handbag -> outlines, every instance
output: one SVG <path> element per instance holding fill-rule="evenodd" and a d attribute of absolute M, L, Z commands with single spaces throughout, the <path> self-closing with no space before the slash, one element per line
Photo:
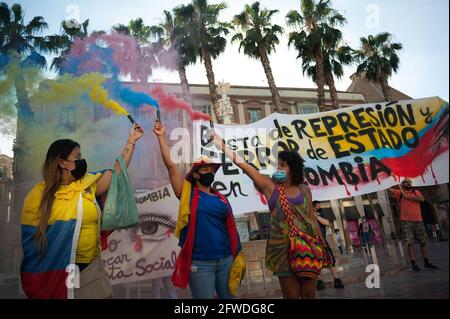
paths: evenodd
<path fill-rule="evenodd" d="M 312 235 L 302 230 L 296 225 L 294 223 L 294 211 L 287 198 L 283 186 L 277 185 L 280 198 L 280 203 L 285 215 L 285 219 L 289 227 L 289 238 L 290 242 L 289 255 L 289 263 L 292 270 L 298 276 L 303 277 L 307 276 L 311 277 L 315 277 L 319 275 L 323 267 L 329 263 L 325 244 L 318 234 Z M 300 218 L 306 223 L 304 219 L 300 214 Z"/>
<path fill-rule="evenodd" d="M 75 299 L 111 299 L 113 294 L 112 287 L 105 270 L 105 263 L 101 259 L 100 254 L 80 273 L 80 288 L 76 288 L 74 291 L 74 295 Z"/>
<path fill-rule="evenodd" d="M 127 168 L 122 157 L 118 157 L 117 160 L 120 166 L 120 173 L 118 174 L 113 170 L 110 186 L 109 185 L 107 196 L 103 210 L 103 216 L 101 224 L 101 231 L 109 230 L 124 229 L 131 228 L 138 225 L 138 213 L 133 189 L 131 185 L 130 179 Z"/>

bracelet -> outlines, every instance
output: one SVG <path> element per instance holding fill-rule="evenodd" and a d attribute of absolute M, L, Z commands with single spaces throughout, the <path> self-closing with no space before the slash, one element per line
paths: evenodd
<path fill-rule="evenodd" d="M 134 146 L 137 144 L 133 143 L 127 141 L 127 144 L 130 144 Z"/>

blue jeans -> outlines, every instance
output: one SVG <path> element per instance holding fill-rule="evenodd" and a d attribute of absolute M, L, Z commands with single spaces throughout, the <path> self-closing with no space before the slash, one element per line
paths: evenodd
<path fill-rule="evenodd" d="M 369 247 L 370 250 L 370 248 L 371 241 L 370 234 L 368 233 L 364 233 L 364 231 L 361 235 L 362 239 L 362 244 Z"/>
<path fill-rule="evenodd" d="M 370 258 L 371 254 L 371 238 L 369 233 L 362 232 L 361 236 L 362 238 L 362 242 L 363 246 L 366 251 L 367 254 Z"/>
<path fill-rule="evenodd" d="M 229 274 L 233 260 L 233 256 L 232 255 L 222 258 L 218 260 L 204 261 L 192 260 L 191 265 L 190 280 L 189 285 L 194 299 L 214 299 L 214 292 L 217 292 L 218 297 L 221 299 L 232 299 L 233 297 L 229 292 L 228 286 Z"/>

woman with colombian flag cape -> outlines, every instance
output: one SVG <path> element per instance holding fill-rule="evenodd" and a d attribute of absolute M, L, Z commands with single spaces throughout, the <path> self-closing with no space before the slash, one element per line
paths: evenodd
<path fill-rule="evenodd" d="M 21 268 L 21 278 L 23 290 L 29 298 L 56 298 L 61 299 L 78 297 L 77 291 L 83 291 L 83 274 L 87 272 L 92 273 L 96 271 L 104 272 L 100 262 L 99 223 L 101 219 L 101 213 L 96 202 L 96 196 L 100 196 L 107 192 L 112 178 L 112 171 L 108 170 L 103 173 L 91 174 L 87 172 L 87 164 L 81 153 L 80 146 L 77 142 L 67 139 L 61 139 L 52 143 L 48 150 L 45 162 L 43 166 L 43 180 L 35 186 L 28 194 L 25 200 L 21 218 L 23 257 Z M 136 143 L 144 133 L 140 125 L 134 124 L 123 151 L 121 155 L 127 167 L 131 160 Z M 109 281 L 104 279 L 102 288 L 97 286 L 90 293 L 79 295 L 84 297 L 105 298 L 113 296 Z M 71 281 L 68 275 L 72 268 L 81 273 L 81 289 L 73 289 L 78 288 L 76 283 Z M 116 172 L 120 171 L 120 166 L 117 161 L 115 167 Z M 92 271 L 93 264 L 96 268 Z"/>
<path fill-rule="evenodd" d="M 201 158 L 193 164 L 191 169 L 184 178 L 170 157 L 169 149 L 165 140 L 165 126 L 157 120 L 153 130 L 158 139 L 164 164 L 167 168 L 171 184 L 176 195 L 180 200 L 178 219 L 175 235 L 179 238 L 179 243 L 181 250 L 177 259 L 172 277 L 174 285 L 181 288 L 186 288 L 189 283 L 193 298 L 212 299 L 216 291 L 219 298 L 224 299 L 232 298 L 234 293 L 229 288 L 230 270 L 234 259 L 240 251 L 241 247 L 239 238 L 230 204 L 226 198 L 211 187 L 216 172 L 222 164 L 213 163 L 207 158 Z"/>

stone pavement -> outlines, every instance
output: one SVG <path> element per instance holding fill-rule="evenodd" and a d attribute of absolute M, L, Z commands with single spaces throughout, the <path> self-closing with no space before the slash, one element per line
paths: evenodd
<path fill-rule="evenodd" d="M 412 272 L 406 258 L 398 255 L 398 245 L 395 251 L 377 248 L 377 255 L 379 262 L 381 275 L 380 280 L 380 288 L 366 289 L 365 280 L 368 275 L 365 271 L 366 263 L 361 250 L 356 251 L 354 255 L 344 255 L 340 260 L 345 264 L 338 269 L 338 276 L 342 278 L 345 285 L 345 289 L 333 289 L 332 284 L 332 278 L 329 271 L 324 271 L 321 277 L 326 283 L 327 288 L 317 292 L 317 299 L 381 299 L 386 298 L 393 299 L 404 298 L 408 299 L 423 298 L 449 298 L 449 270 L 448 241 L 444 242 L 433 242 L 429 244 L 430 261 L 440 267 L 438 270 L 423 270 L 419 272 Z M 278 299 L 282 297 L 277 278 L 272 276 L 270 272 L 264 269 L 264 262 L 260 260 L 255 260 L 249 263 L 249 271 L 240 288 L 240 298 Z M 114 298 L 134 298 L 151 299 L 160 297 L 167 298 L 167 292 L 164 287 L 158 297 L 152 289 L 151 281 L 135 284 L 114 286 Z M 0 286 L 0 299 L 25 298 L 18 285 L 12 282 Z M 189 289 L 176 289 L 179 299 L 190 299 L 191 295 Z M 419 267 L 423 265 L 422 257 L 417 257 Z M 416 254 L 420 255 L 418 246 L 416 246 Z"/>
<path fill-rule="evenodd" d="M 409 266 L 406 270 L 393 274 L 388 274 L 380 277 L 380 288 L 367 289 L 365 285 L 365 280 L 360 282 L 348 285 L 343 289 L 328 288 L 317 292 L 317 298 L 322 299 L 431 299 L 449 299 L 449 249 L 448 242 L 435 242 L 429 244 L 430 261 L 440 268 L 437 270 L 424 270 L 417 272 L 412 272 Z M 422 269 L 423 263 L 422 258 L 417 257 L 417 263 Z M 416 246 L 416 254 L 420 255 L 418 246 Z"/>
<path fill-rule="evenodd" d="M 391 255 L 388 250 L 377 247 L 376 252 L 378 259 L 381 273 L 380 282 L 380 288 L 367 289 L 364 283 L 368 275 L 365 271 L 367 267 L 362 250 L 355 251 L 354 255 L 344 255 L 340 260 L 344 262 L 344 267 L 340 266 L 338 273 L 345 285 L 345 289 L 334 289 L 331 275 L 328 271 L 324 271 L 321 277 L 326 283 L 327 288 L 317 292 L 317 299 L 358 299 L 387 298 L 391 299 L 400 298 L 449 298 L 449 281 L 448 266 L 449 262 L 448 253 L 448 242 L 433 242 L 429 244 L 430 260 L 440 267 L 437 271 L 424 270 L 418 273 L 412 273 L 406 257 L 400 257 L 398 243 L 395 250 L 391 250 Z M 249 263 L 249 271 L 246 278 L 242 283 L 240 289 L 240 299 L 278 299 L 282 297 L 281 290 L 277 278 L 272 276 L 269 271 L 261 271 L 265 268 L 262 261 L 255 260 Z M 151 284 L 141 284 L 140 290 L 136 285 L 130 285 L 128 289 L 116 289 L 115 298 L 155 298 L 151 288 Z M 179 299 L 192 299 L 189 289 L 176 289 Z M 167 294 L 164 287 L 161 291 L 161 297 L 165 298 Z M 418 256 L 418 264 L 422 267 L 423 261 Z M 415 253 L 419 253 L 418 245 Z"/>

